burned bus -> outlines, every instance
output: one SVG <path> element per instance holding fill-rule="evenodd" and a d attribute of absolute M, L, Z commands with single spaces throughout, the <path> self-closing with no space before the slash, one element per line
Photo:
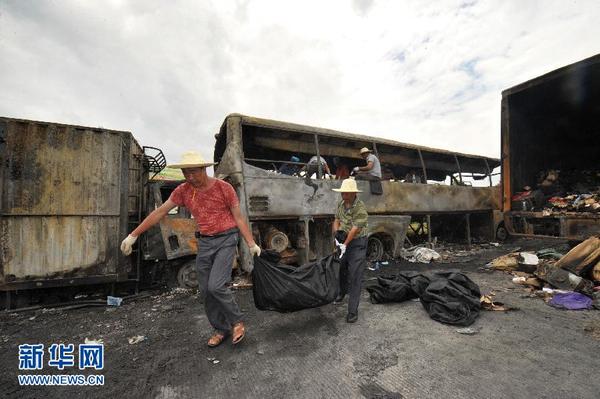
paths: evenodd
<path fill-rule="evenodd" d="M 339 187 L 340 181 L 325 175 L 320 167 L 313 176 L 280 173 L 283 165 L 294 165 L 300 170 L 312 156 L 324 157 L 334 174 L 337 167 L 333 164 L 344 165 L 350 170 L 355 166 L 364 166 L 365 162 L 359 155 L 361 147 L 369 147 L 380 161 L 382 166 L 381 195 L 371 194 L 369 181 L 358 181 L 359 198 L 365 202 L 369 215 L 368 259 L 373 260 L 398 256 L 405 239 L 407 229 L 412 228 L 415 221 L 424 222 L 428 236 L 453 230 L 468 242 L 475 236 L 490 240 L 494 238 L 499 206 L 499 188 L 492 186 L 492 171 L 499 166 L 499 159 L 458 153 L 402 143 L 390 140 L 235 114 L 230 114 L 224 121 L 217 135 L 214 152 L 215 176 L 231 183 L 238 193 L 243 213 L 247 216 L 256 240 L 264 248 L 276 250 L 288 264 L 302 263 L 330 253 L 332 248 L 331 228 L 336 205 L 341 198 L 331 189 Z M 241 269 L 248 271 L 252 269 L 253 264 L 245 246 L 239 245 Z M 464 178 L 468 176 L 489 182 L 488 186 L 478 187 L 469 185 Z M 407 175 L 419 178 L 410 179 Z"/>

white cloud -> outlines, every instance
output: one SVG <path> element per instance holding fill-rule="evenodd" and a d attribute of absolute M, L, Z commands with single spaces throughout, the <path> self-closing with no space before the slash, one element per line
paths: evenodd
<path fill-rule="evenodd" d="M 227 113 L 235 112 L 383 137 L 457 151 L 499 156 L 500 91 L 513 85 L 599 52 L 600 8 L 596 1 L 444 1 L 440 2 L 363 0 L 318 2 L 245 1 L 231 2 L 164 1 L 26 2 L 13 0 L 0 3 L 0 115 L 130 130 L 142 144 L 163 147 L 169 160 L 176 160 L 184 150 L 195 147 L 211 158 L 213 137 Z"/>

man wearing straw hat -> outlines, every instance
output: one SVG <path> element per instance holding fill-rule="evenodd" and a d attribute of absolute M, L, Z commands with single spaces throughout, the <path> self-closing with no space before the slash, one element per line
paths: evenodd
<path fill-rule="evenodd" d="M 373 154 L 371 150 L 364 146 L 360 151 L 360 155 L 368 164 L 364 166 L 358 166 L 354 167 L 353 171 L 357 180 L 380 180 L 382 176 L 381 168 L 379 159 Z"/>
<path fill-rule="evenodd" d="M 207 175 L 206 168 L 215 164 L 206 161 L 197 153 L 192 151 L 184 154 L 180 163 L 168 167 L 182 169 L 186 182 L 177 187 L 166 202 L 147 216 L 141 223 L 121 244 L 121 250 L 127 257 L 132 251 L 132 246 L 140 235 L 156 224 L 176 206 L 184 206 L 190 211 L 197 223 L 198 252 L 196 260 L 200 294 L 203 299 L 207 318 L 215 330 L 214 334 L 208 341 L 208 346 L 213 347 L 220 345 L 227 336 L 231 334 L 233 344 L 237 344 L 244 338 L 245 332 L 242 314 L 231 292 L 225 285 L 231 280 L 232 265 L 240 233 L 246 241 L 252 255 L 260 255 L 261 249 L 254 241 L 247 224 L 240 211 L 238 198 L 232 186 L 226 182 Z"/>
<path fill-rule="evenodd" d="M 348 307 L 348 312 L 346 320 L 349 324 L 357 321 L 362 279 L 366 264 L 367 240 L 367 222 L 368 216 L 365 205 L 362 201 L 358 199 L 356 193 L 360 192 L 354 179 L 349 178 L 342 181 L 341 188 L 332 190 L 341 193 L 342 200 L 338 204 L 333 226 L 333 234 L 338 236 L 337 232 L 341 230 L 346 233 L 343 242 L 339 245 L 341 249 L 340 268 L 340 295 L 335 302 L 340 302 L 347 292 L 349 294 Z"/>

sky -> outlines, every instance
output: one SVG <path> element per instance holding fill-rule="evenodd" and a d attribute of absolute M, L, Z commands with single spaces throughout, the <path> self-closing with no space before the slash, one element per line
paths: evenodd
<path fill-rule="evenodd" d="M 233 112 L 372 136 L 468 153 L 500 157 L 500 91 L 560 67 L 600 53 L 600 5 L 599 1 L 540 0 L 380 1 L 376 0 L 332 1 L 201 1 L 197 0 L 87 1 L 0 0 L 0 116 L 101 127 L 132 132 L 140 144 L 162 148 L 169 162 L 176 162 L 184 151 L 195 150 L 211 160 L 215 135 L 226 116 Z"/>

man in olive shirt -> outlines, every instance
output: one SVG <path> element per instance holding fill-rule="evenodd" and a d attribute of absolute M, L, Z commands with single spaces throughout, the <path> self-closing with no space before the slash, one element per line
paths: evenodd
<path fill-rule="evenodd" d="M 342 199 L 338 204 L 333 227 L 333 235 L 339 230 L 345 231 L 346 235 L 344 242 L 340 244 L 342 254 L 340 260 L 340 296 L 336 299 L 337 303 L 342 300 L 345 294 L 349 294 L 347 322 L 352 323 L 357 322 L 362 279 L 366 264 L 367 240 L 367 223 L 368 215 L 364 203 L 358 199 L 356 193 L 361 192 L 357 189 L 356 180 L 349 178 L 342 181 L 341 189 L 332 189 L 341 193 Z"/>

